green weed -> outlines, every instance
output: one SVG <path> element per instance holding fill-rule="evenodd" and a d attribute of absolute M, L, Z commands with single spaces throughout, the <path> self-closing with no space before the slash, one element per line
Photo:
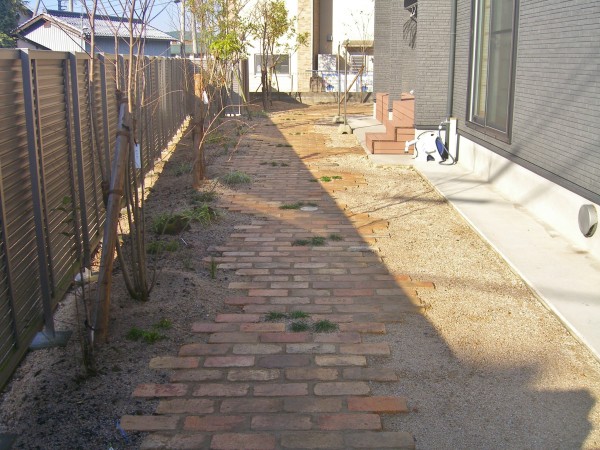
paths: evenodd
<path fill-rule="evenodd" d="M 310 240 L 310 245 L 315 246 L 321 246 L 325 245 L 326 241 L 324 237 L 317 236 L 313 236 Z"/>
<path fill-rule="evenodd" d="M 136 327 L 132 327 L 126 335 L 126 339 L 134 341 L 139 341 L 141 340 L 148 344 L 153 344 L 160 340 L 166 339 L 166 336 L 161 334 L 156 331 L 147 331 Z"/>
<path fill-rule="evenodd" d="M 297 239 L 292 242 L 292 246 L 308 246 L 310 242 L 309 240 L 303 239 Z"/>
<path fill-rule="evenodd" d="M 243 172 L 239 171 L 232 171 L 220 177 L 220 180 L 225 184 L 230 186 L 235 185 L 246 184 L 251 183 L 252 179 L 249 175 Z"/>
<path fill-rule="evenodd" d="M 340 236 L 342 235 L 335 233 L 333 233 L 329 235 L 329 239 L 332 241 L 341 241 L 343 240 L 343 236 Z"/>
<path fill-rule="evenodd" d="M 146 249 L 146 253 L 154 255 L 159 255 L 165 252 L 177 252 L 180 248 L 180 243 L 176 240 L 169 241 L 153 241 L 147 244 Z"/>
<path fill-rule="evenodd" d="M 192 163 L 188 162 L 181 162 L 176 164 L 171 168 L 171 172 L 174 176 L 178 177 L 187 174 L 191 173 L 193 169 L 193 167 Z"/>
<path fill-rule="evenodd" d="M 297 321 L 291 323 L 290 328 L 292 332 L 301 332 L 306 331 L 310 329 L 310 325 L 307 322 L 303 321 Z"/>
<path fill-rule="evenodd" d="M 340 176 L 332 176 L 331 178 L 334 180 L 340 180 L 343 178 Z"/>
<path fill-rule="evenodd" d="M 201 206 L 198 206 L 190 210 L 183 211 L 181 214 L 182 216 L 190 221 L 197 222 L 201 223 L 203 225 L 207 225 L 215 221 L 218 217 L 218 211 L 206 204 L 202 204 Z"/>
<path fill-rule="evenodd" d="M 212 279 L 216 279 L 216 274 L 218 266 L 218 264 L 214 258 L 215 257 L 211 257 L 210 266 L 209 265 L 210 274 L 210 278 Z"/>
<path fill-rule="evenodd" d="M 217 193 L 213 191 L 200 192 L 196 191 L 194 192 L 193 192 L 191 196 L 190 201 L 192 204 L 198 204 L 209 203 L 215 201 L 217 197 Z"/>
<path fill-rule="evenodd" d="M 331 182 L 332 180 L 332 178 L 328 176 L 322 176 L 320 179 L 321 181 L 326 182 Z"/>
<path fill-rule="evenodd" d="M 172 322 L 168 319 L 164 318 L 160 320 L 160 321 L 153 325 L 153 328 L 166 330 L 172 328 Z"/>
<path fill-rule="evenodd" d="M 314 325 L 314 328 L 315 332 L 319 333 L 328 332 L 332 332 L 338 330 L 339 326 L 336 324 L 328 320 L 319 320 L 321 321 L 317 321 Z"/>
<path fill-rule="evenodd" d="M 175 235 L 187 230 L 190 228 L 189 219 L 180 214 L 162 213 L 154 218 L 151 224 L 151 230 L 155 233 L 160 235 L 164 234 Z"/>
<path fill-rule="evenodd" d="M 310 317 L 311 316 L 307 313 L 303 311 L 294 311 L 289 314 L 289 318 L 294 319 L 306 319 Z"/>
<path fill-rule="evenodd" d="M 279 312 L 274 311 L 267 313 L 265 317 L 265 320 L 271 322 L 284 319 L 288 317 L 285 315 L 287 314 Z"/>

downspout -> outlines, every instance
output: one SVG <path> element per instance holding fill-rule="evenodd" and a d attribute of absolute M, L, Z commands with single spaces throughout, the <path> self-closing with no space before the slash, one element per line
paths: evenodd
<path fill-rule="evenodd" d="M 448 119 L 452 116 L 453 108 L 454 81 L 455 69 L 456 34 L 457 0 L 451 0 L 451 16 L 450 23 L 451 27 L 450 32 L 449 63 L 448 70 L 448 88 L 447 99 L 446 118 Z"/>
<path fill-rule="evenodd" d="M 453 108 L 454 87 L 455 67 L 456 39 L 457 0 L 451 0 L 450 44 L 449 53 L 448 78 L 447 104 L 446 111 L 446 145 L 450 153 L 454 153 L 453 164 L 458 163 L 459 151 L 459 144 L 457 130 L 457 120 L 452 118 Z"/>

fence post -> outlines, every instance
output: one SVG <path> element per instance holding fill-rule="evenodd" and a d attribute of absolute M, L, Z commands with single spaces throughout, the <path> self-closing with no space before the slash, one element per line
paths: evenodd
<path fill-rule="evenodd" d="M 22 49 L 20 54 L 21 58 L 23 81 L 24 103 L 28 144 L 29 162 L 32 190 L 32 195 L 37 248 L 44 320 L 46 331 L 54 338 L 55 332 L 52 310 L 50 279 L 45 228 L 39 164 L 38 157 L 40 152 L 39 131 L 35 115 L 35 105 L 32 76 L 32 68 L 34 71 L 28 49 Z"/>
<path fill-rule="evenodd" d="M 87 205 L 85 187 L 85 171 L 83 157 L 81 129 L 81 113 L 79 99 L 79 81 L 77 71 L 77 59 L 75 53 L 70 53 L 68 61 L 70 68 L 71 99 L 73 106 L 71 111 L 73 118 L 75 141 L 75 147 L 78 170 L 79 208 L 80 208 L 81 230 L 83 234 L 83 263 L 84 267 L 91 267 L 91 254 L 89 234 L 89 227 L 87 213 Z M 78 248 L 80 244 L 78 224 L 76 222 L 76 236 Z M 70 163 L 74 164 L 72 150 L 69 154 Z M 72 184 L 72 190 L 75 191 L 74 186 L 75 184 L 73 179 Z M 75 204 L 75 198 L 73 198 L 73 204 Z M 75 175 L 74 169 L 72 174 Z M 75 210 L 75 218 L 77 214 Z M 67 107 L 69 102 L 67 100 Z M 68 93 L 66 95 L 68 99 Z"/>
<path fill-rule="evenodd" d="M 103 134 L 105 161 L 104 159 L 105 173 L 105 177 L 108 181 L 111 176 L 110 140 L 109 129 L 108 106 L 106 70 L 105 58 L 103 54 L 99 54 L 98 56 L 100 76 L 101 100 L 102 112 Z M 100 164 L 104 163 L 101 160 Z M 95 93 L 91 94 L 95 96 Z"/>

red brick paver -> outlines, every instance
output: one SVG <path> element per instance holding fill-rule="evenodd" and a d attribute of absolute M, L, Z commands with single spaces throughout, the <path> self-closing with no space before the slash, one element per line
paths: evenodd
<path fill-rule="evenodd" d="M 383 430 L 381 414 L 409 414 L 407 398 L 371 396 L 372 383 L 402 383 L 395 370 L 370 367 L 371 358 L 385 358 L 395 350 L 386 343 L 367 343 L 365 335 L 386 333 L 386 323 L 400 322 L 406 314 L 419 313 L 417 288 L 435 288 L 431 283 L 412 280 L 409 275 L 389 273 L 369 244 L 377 243 L 377 236 L 387 232 L 387 223 L 363 213 L 356 214 L 335 202 L 335 191 L 365 184 L 363 177 L 339 171 L 336 166 L 315 164 L 330 154 L 358 151 L 326 148 L 323 136 L 314 134 L 308 116 L 286 113 L 274 115 L 275 126 L 257 127 L 231 162 L 232 166 L 251 175 L 254 183 L 221 200 L 221 206 L 254 216 L 250 225 L 238 226 L 225 245 L 211 249 L 220 270 L 233 270 L 237 276 L 225 301 L 228 311 L 217 315 L 214 322 L 195 323 L 192 328 L 199 341 L 183 345 L 177 355 L 166 355 L 151 359 L 150 368 L 170 371 L 170 383 L 139 385 L 132 394 L 136 397 L 160 399 L 154 416 L 123 416 L 121 426 L 127 431 L 149 431 L 141 448 L 166 449 L 295 449 L 414 448 L 414 438 L 408 433 Z M 334 333 L 292 332 L 287 321 L 265 321 L 267 312 L 292 313 L 302 311 L 310 316 L 305 321 L 327 320 L 338 326 Z M 318 204 L 318 211 L 282 210 L 279 205 L 303 201 Z M 326 238 L 323 246 L 297 246 L 297 241 L 315 236 Z M 338 177 L 329 182 L 320 180 L 322 176 Z M 329 239 L 333 233 L 342 240 Z"/>

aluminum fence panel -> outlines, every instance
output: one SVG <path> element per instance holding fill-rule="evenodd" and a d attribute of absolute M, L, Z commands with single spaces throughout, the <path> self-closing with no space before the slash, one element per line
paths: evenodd
<path fill-rule="evenodd" d="M 121 56 L 99 55 L 92 68 L 88 55 L 28 50 L 0 50 L 0 387 L 7 381 L 35 334 L 44 323 L 49 331 L 53 330 L 52 311 L 69 287 L 78 265 L 89 262 L 90 254 L 102 234 L 105 217 L 103 201 L 103 175 L 109 175 L 117 128 L 117 88 L 123 88 L 128 61 Z M 155 160 L 189 114 L 189 61 L 145 57 L 142 62 L 143 74 L 138 90 L 144 101 L 137 120 L 143 124 L 137 136 L 142 147 L 144 173 L 153 169 Z M 89 82 L 92 69 L 95 81 Z"/>

